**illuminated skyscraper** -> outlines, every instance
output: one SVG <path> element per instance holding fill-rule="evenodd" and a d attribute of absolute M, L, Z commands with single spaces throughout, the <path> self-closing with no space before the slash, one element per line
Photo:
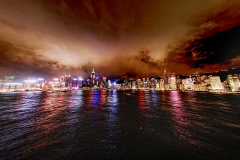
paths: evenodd
<path fill-rule="evenodd" d="M 106 81 L 106 77 L 102 77 L 104 83 L 108 82 Z"/>
<path fill-rule="evenodd" d="M 60 85 L 59 83 L 60 88 L 64 88 L 65 86 L 64 87 L 65 81 L 65 77 L 63 76 L 61 76 L 59 80 Z"/>
<path fill-rule="evenodd" d="M 174 73 L 172 73 L 169 80 L 170 88 L 170 89 L 175 90 L 176 90 L 176 74 Z"/>
<path fill-rule="evenodd" d="M 223 89 L 220 78 L 219 76 L 213 76 L 209 77 L 209 79 L 212 90 L 222 90 Z"/>
<path fill-rule="evenodd" d="M 163 77 L 164 79 L 164 83 L 165 85 L 168 84 L 168 81 L 166 69 L 164 69 Z"/>
<path fill-rule="evenodd" d="M 69 89 L 71 89 L 72 85 L 72 79 L 70 73 L 69 75 L 65 77 L 65 87 Z"/>
<path fill-rule="evenodd" d="M 95 74 L 94 67 L 91 73 L 91 78 L 92 84 L 95 84 Z"/>
<path fill-rule="evenodd" d="M 228 85 L 229 83 L 230 90 L 234 92 L 235 91 L 239 91 L 240 87 L 240 83 L 239 78 L 237 74 L 233 74 L 235 75 L 227 75 Z"/>
<path fill-rule="evenodd" d="M 91 74 L 91 78 L 94 79 L 95 78 L 95 74 L 94 67 Z"/>

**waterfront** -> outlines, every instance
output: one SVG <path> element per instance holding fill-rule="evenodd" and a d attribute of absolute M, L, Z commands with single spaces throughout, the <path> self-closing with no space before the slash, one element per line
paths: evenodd
<path fill-rule="evenodd" d="M 240 102 L 238 94 L 220 94 L 205 92 L 185 92 L 169 91 L 139 90 L 135 91 L 127 90 L 77 90 L 66 92 L 42 92 L 0 93 L 0 159 L 138 159 L 238 159 L 240 155 L 239 151 L 240 145 Z"/>

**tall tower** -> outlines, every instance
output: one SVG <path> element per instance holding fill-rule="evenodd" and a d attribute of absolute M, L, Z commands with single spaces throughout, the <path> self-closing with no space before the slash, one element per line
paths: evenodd
<path fill-rule="evenodd" d="M 93 84 L 95 84 L 95 74 L 94 67 L 91 73 L 91 79 Z"/>
<path fill-rule="evenodd" d="M 164 83 L 165 85 L 168 84 L 168 81 L 166 69 L 164 69 L 163 77 L 164 79 Z"/>
<path fill-rule="evenodd" d="M 68 75 L 66 75 L 65 78 L 65 87 L 66 87 L 71 90 L 72 84 L 72 79 L 70 74 Z"/>

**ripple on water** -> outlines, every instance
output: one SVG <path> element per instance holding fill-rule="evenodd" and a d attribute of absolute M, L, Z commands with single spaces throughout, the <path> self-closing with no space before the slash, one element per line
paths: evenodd
<path fill-rule="evenodd" d="M 98 91 L 91 90 L 87 91 L 75 91 L 63 93 L 32 92 L 20 93 L 0 93 L 0 159 L 108 159 L 200 159 L 238 159 L 240 155 L 238 151 L 240 147 L 239 128 L 240 130 L 240 101 L 238 95 L 187 92 L 165 91 L 154 91 L 148 90 L 144 91 Z"/>

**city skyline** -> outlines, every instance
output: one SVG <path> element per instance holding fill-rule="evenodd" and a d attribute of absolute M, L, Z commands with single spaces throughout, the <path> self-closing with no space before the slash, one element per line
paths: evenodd
<path fill-rule="evenodd" d="M 43 91 L 54 92 L 58 91 L 62 92 L 66 92 L 69 90 L 80 90 L 78 89 L 87 90 L 91 89 L 96 90 L 104 90 L 108 89 L 121 90 L 138 89 L 143 90 L 147 89 L 154 90 L 193 91 L 205 91 L 214 92 L 235 93 L 239 92 L 240 88 L 240 68 L 233 68 L 229 70 L 223 70 L 216 72 L 210 72 L 203 74 L 198 74 L 178 75 L 174 73 L 167 74 L 166 68 L 164 70 L 163 75 L 159 76 L 141 77 L 130 77 L 114 78 L 101 76 L 97 76 L 94 67 L 88 77 L 73 77 L 69 74 L 64 76 L 55 76 L 55 78 L 48 79 L 36 77 L 29 77 L 22 80 L 19 79 L 14 76 L 6 76 L 2 79 L 0 79 L 0 92 L 13 92 L 36 91 Z"/>
<path fill-rule="evenodd" d="M 0 5 L 0 35 L 0 76 L 11 75 L 22 77 L 31 75 L 40 77 L 44 76 L 51 77 L 52 75 L 67 74 L 88 76 L 93 67 L 98 69 L 99 76 L 115 77 L 132 76 L 147 77 L 147 75 L 158 75 L 167 69 L 168 73 L 185 74 L 191 74 L 217 71 L 240 66 L 239 62 L 240 58 L 239 53 L 240 48 L 239 44 L 240 38 L 240 2 L 236 0 L 230 2 L 225 0 L 215 1 L 186 1 L 182 2 L 172 1 L 131 1 L 127 0 L 121 1 L 81 1 L 75 2 L 60 0 L 62 1 L 11 1 L 3 0 Z"/>

